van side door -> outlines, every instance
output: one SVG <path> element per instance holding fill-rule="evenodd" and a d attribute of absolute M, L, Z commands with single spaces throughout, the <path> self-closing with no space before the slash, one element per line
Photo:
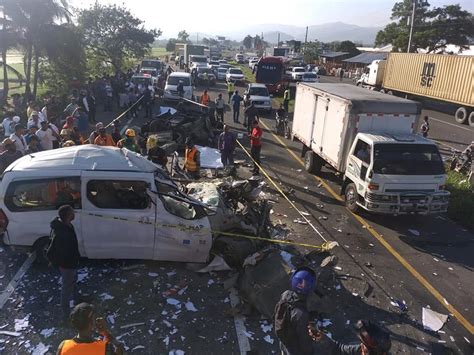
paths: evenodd
<path fill-rule="evenodd" d="M 373 148 L 370 144 L 359 138 L 356 138 L 356 142 L 353 145 L 349 154 L 347 164 L 346 171 L 345 175 L 352 180 L 355 184 L 357 188 L 358 193 L 362 195 L 365 193 L 365 182 L 370 165 L 372 160 Z"/>
<path fill-rule="evenodd" d="M 155 239 L 155 205 L 152 197 L 148 194 L 148 190 L 153 182 L 153 175 L 144 173 L 133 173 L 121 174 L 116 172 L 86 171 L 82 173 L 83 208 L 82 213 L 82 230 L 85 249 L 89 258 L 134 259 L 152 259 Z"/>

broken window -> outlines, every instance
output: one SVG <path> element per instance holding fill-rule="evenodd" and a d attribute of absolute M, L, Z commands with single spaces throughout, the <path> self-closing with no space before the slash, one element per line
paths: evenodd
<path fill-rule="evenodd" d="M 149 206 L 151 201 L 147 193 L 148 183 L 143 181 L 109 180 L 92 180 L 87 183 L 87 199 L 96 207 L 104 209 L 131 209 L 136 210 L 147 209 Z"/>
<path fill-rule="evenodd" d="M 15 181 L 10 184 L 7 190 L 5 198 L 5 203 L 9 210 L 16 212 L 38 211 L 47 210 L 55 210 L 64 205 L 70 205 L 75 209 L 81 209 L 80 177 L 71 177 L 69 178 L 62 178 L 40 179 L 21 181 Z"/>
<path fill-rule="evenodd" d="M 181 218 L 189 220 L 198 219 L 202 218 L 206 215 L 204 210 L 201 206 L 194 204 L 186 198 L 186 196 L 181 193 L 175 188 L 169 185 L 160 183 L 157 180 L 158 195 L 163 204 L 164 208 L 170 213 Z"/>

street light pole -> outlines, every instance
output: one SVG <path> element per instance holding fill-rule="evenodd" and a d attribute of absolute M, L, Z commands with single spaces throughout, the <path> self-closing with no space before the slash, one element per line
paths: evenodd
<path fill-rule="evenodd" d="M 416 0 L 412 0 L 413 5 L 412 10 L 410 25 L 409 41 L 408 42 L 407 53 L 410 53 L 412 38 L 414 24 L 416 5 Z"/>

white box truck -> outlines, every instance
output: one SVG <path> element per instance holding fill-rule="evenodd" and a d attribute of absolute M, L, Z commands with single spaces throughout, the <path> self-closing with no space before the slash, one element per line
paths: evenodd
<path fill-rule="evenodd" d="M 353 211 L 361 208 L 371 212 L 396 215 L 401 214 L 426 214 L 446 212 L 450 193 L 444 190 L 446 176 L 442 159 L 435 143 L 414 133 L 420 113 L 420 105 L 416 102 L 364 89 L 348 84 L 332 84 L 298 83 L 297 87 L 292 132 L 292 137 L 303 143 L 302 155 L 305 159 L 305 170 L 317 174 L 324 165 L 329 165 L 343 176 L 341 193 L 345 196 L 346 206 Z"/>

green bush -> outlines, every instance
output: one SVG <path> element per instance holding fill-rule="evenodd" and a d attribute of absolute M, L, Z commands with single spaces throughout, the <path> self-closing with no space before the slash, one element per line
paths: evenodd
<path fill-rule="evenodd" d="M 473 216 L 474 206 L 474 189 L 470 185 L 466 176 L 454 171 L 448 171 L 447 175 L 446 188 L 451 194 L 448 210 L 448 214 L 450 218 L 458 222 L 465 227 L 474 230 L 474 220 Z"/>

